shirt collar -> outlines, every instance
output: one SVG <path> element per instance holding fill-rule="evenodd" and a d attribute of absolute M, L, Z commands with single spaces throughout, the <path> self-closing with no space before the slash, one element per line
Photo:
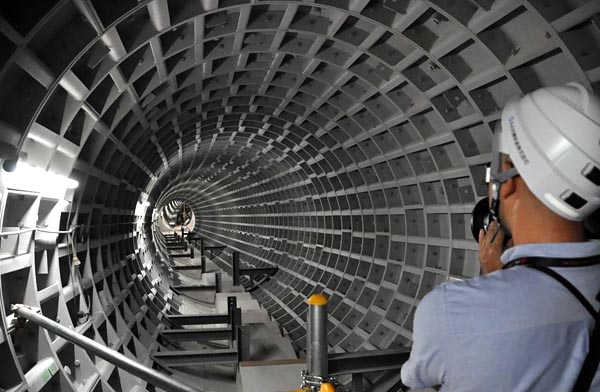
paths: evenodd
<path fill-rule="evenodd" d="M 584 242 L 541 243 L 525 244 L 515 246 L 504 251 L 501 257 L 502 264 L 505 264 L 511 261 L 527 257 L 572 258 L 579 258 L 592 257 L 600 254 L 600 240 L 589 240 Z"/>

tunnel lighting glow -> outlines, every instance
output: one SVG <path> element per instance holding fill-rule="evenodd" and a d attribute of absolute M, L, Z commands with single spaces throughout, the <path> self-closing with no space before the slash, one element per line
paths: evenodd
<path fill-rule="evenodd" d="M 74 189 L 78 188 L 79 184 L 80 183 L 76 180 L 69 178 L 65 178 L 65 184 L 67 189 Z"/>
<path fill-rule="evenodd" d="M 33 132 L 29 132 L 27 136 L 27 138 L 33 140 L 46 147 L 51 148 L 55 147 L 57 143 L 53 143 L 53 142 L 46 139 L 39 135 L 34 134 Z"/>
<path fill-rule="evenodd" d="M 57 195 L 68 189 L 74 189 L 79 186 L 79 182 L 75 180 L 62 175 L 41 169 L 19 161 L 15 171 L 5 173 L 4 177 L 7 187 L 14 189 L 33 191 L 37 191 L 48 194 Z"/>
<path fill-rule="evenodd" d="M 146 201 L 138 201 L 137 206 L 136 204 L 135 214 L 136 216 L 140 216 L 144 214 L 146 210 L 150 205 L 151 204 L 149 201 L 145 200 Z"/>

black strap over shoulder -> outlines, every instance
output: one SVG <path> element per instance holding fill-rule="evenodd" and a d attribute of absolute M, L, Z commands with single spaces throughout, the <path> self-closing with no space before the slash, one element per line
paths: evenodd
<path fill-rule="evenodd" d="M 508 269 L 520 265 L 525 265 L 530 266 L 532 265 L 550 267 L 582 267 L 600 264 L 600 256 L 594 256 L 594 257 L 562 259 L 560 258 L 532 257 L 524 258 L 511 261 L 507 263 L 503 266 L 503 269 Z"/>
<path fill-rule="evenodd" d="M 592 316 L 595 320 L 595 326 L 590 337 L 589 346 L 589 351 L 585 359 L 576 382 L 572 390 L 574 392 L 578 392 L 589 391 L 592 382 L 594 378 L 600 363 L 600 314 L 578 289 L 564 277 L 548 267 L 552 266 L 561 267 L 573 267 L 593 265 L 600 263 L 600 256 L 582 259 L 561 259 L 539 258 L 528 258 L 512 262 L 505 265 L 504 269 L 519 265 L 523 265 L 547 274 L 559 282 L 573 294 Z M 600 291 L 596 297 L 600 302 Z"/>
<path fill-rule="evenodd" d="M 596 323 L 600 322 L 600 312 L 596 311 L 594 307 L 585 297 L 574 285 L 561 275 L 555 271 L 547 267 L 536 264 L 525 264 L 527 267 L 538 270 L 552 277 L 560 283 L 572 293 L 586 309 L 592 316 L 595 319 Z"/>
<path fill-rule="evenodd" d="M 584 361 L 577 380 L 573 388 L 573 392 L 582 391 L 589 391 L 592 382 L 594 378 L 600 363 L 600 323 L 596 322 L 594 329 L 590 338 L 590 350 Z"/>

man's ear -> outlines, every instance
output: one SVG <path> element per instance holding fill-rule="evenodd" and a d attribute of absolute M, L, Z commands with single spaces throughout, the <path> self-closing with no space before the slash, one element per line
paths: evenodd
<path fill-rule="evenodd" d="M 502 198 L 506 199 L 516 192 L 517 188 L 516 187 L 516 178 L 518 177 L 513 177 L 508 180 L 502 184 L 500 191 Z M 513 163 L 509 160 L 507 160 L 502 163 L 502 172 L 506 171 L 514 167 Z"/>

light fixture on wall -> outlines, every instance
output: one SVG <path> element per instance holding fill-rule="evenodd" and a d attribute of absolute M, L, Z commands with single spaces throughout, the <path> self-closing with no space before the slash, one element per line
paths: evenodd
<path fill-rule="evenodd" d="M 3 163 L 3 169 L 7 172 L 14 172 L 16 169 L 17 165 L 17 161 L 15 160 L 5 160 Z"/>
<path fill-rule="evenodd" d="M 135 213 L 136 216 L 141 216 L 145 214 L 146 210 L 151 204 L 149 200 L 148 199 L 148 195 L 144 193 L 143 193 L 140 198 L 136 206 Z"/>
<path fill-rule="evenodd" d="M 30 165 L 21 161 L 17 162 L 13 170 L 11 171 L 12 166 L 6 167 L 7 161 L 2 165 L 5 171 L 3 178 L 5 185 L 10 188 L 15 189 L 29 191 L 37 191 L 44 193 L 55 195 L 63 193 L 68 189 L 74 189 L 79 186 L 79 182 L 75 180 L 62 175 L 41 169 Z"/>

